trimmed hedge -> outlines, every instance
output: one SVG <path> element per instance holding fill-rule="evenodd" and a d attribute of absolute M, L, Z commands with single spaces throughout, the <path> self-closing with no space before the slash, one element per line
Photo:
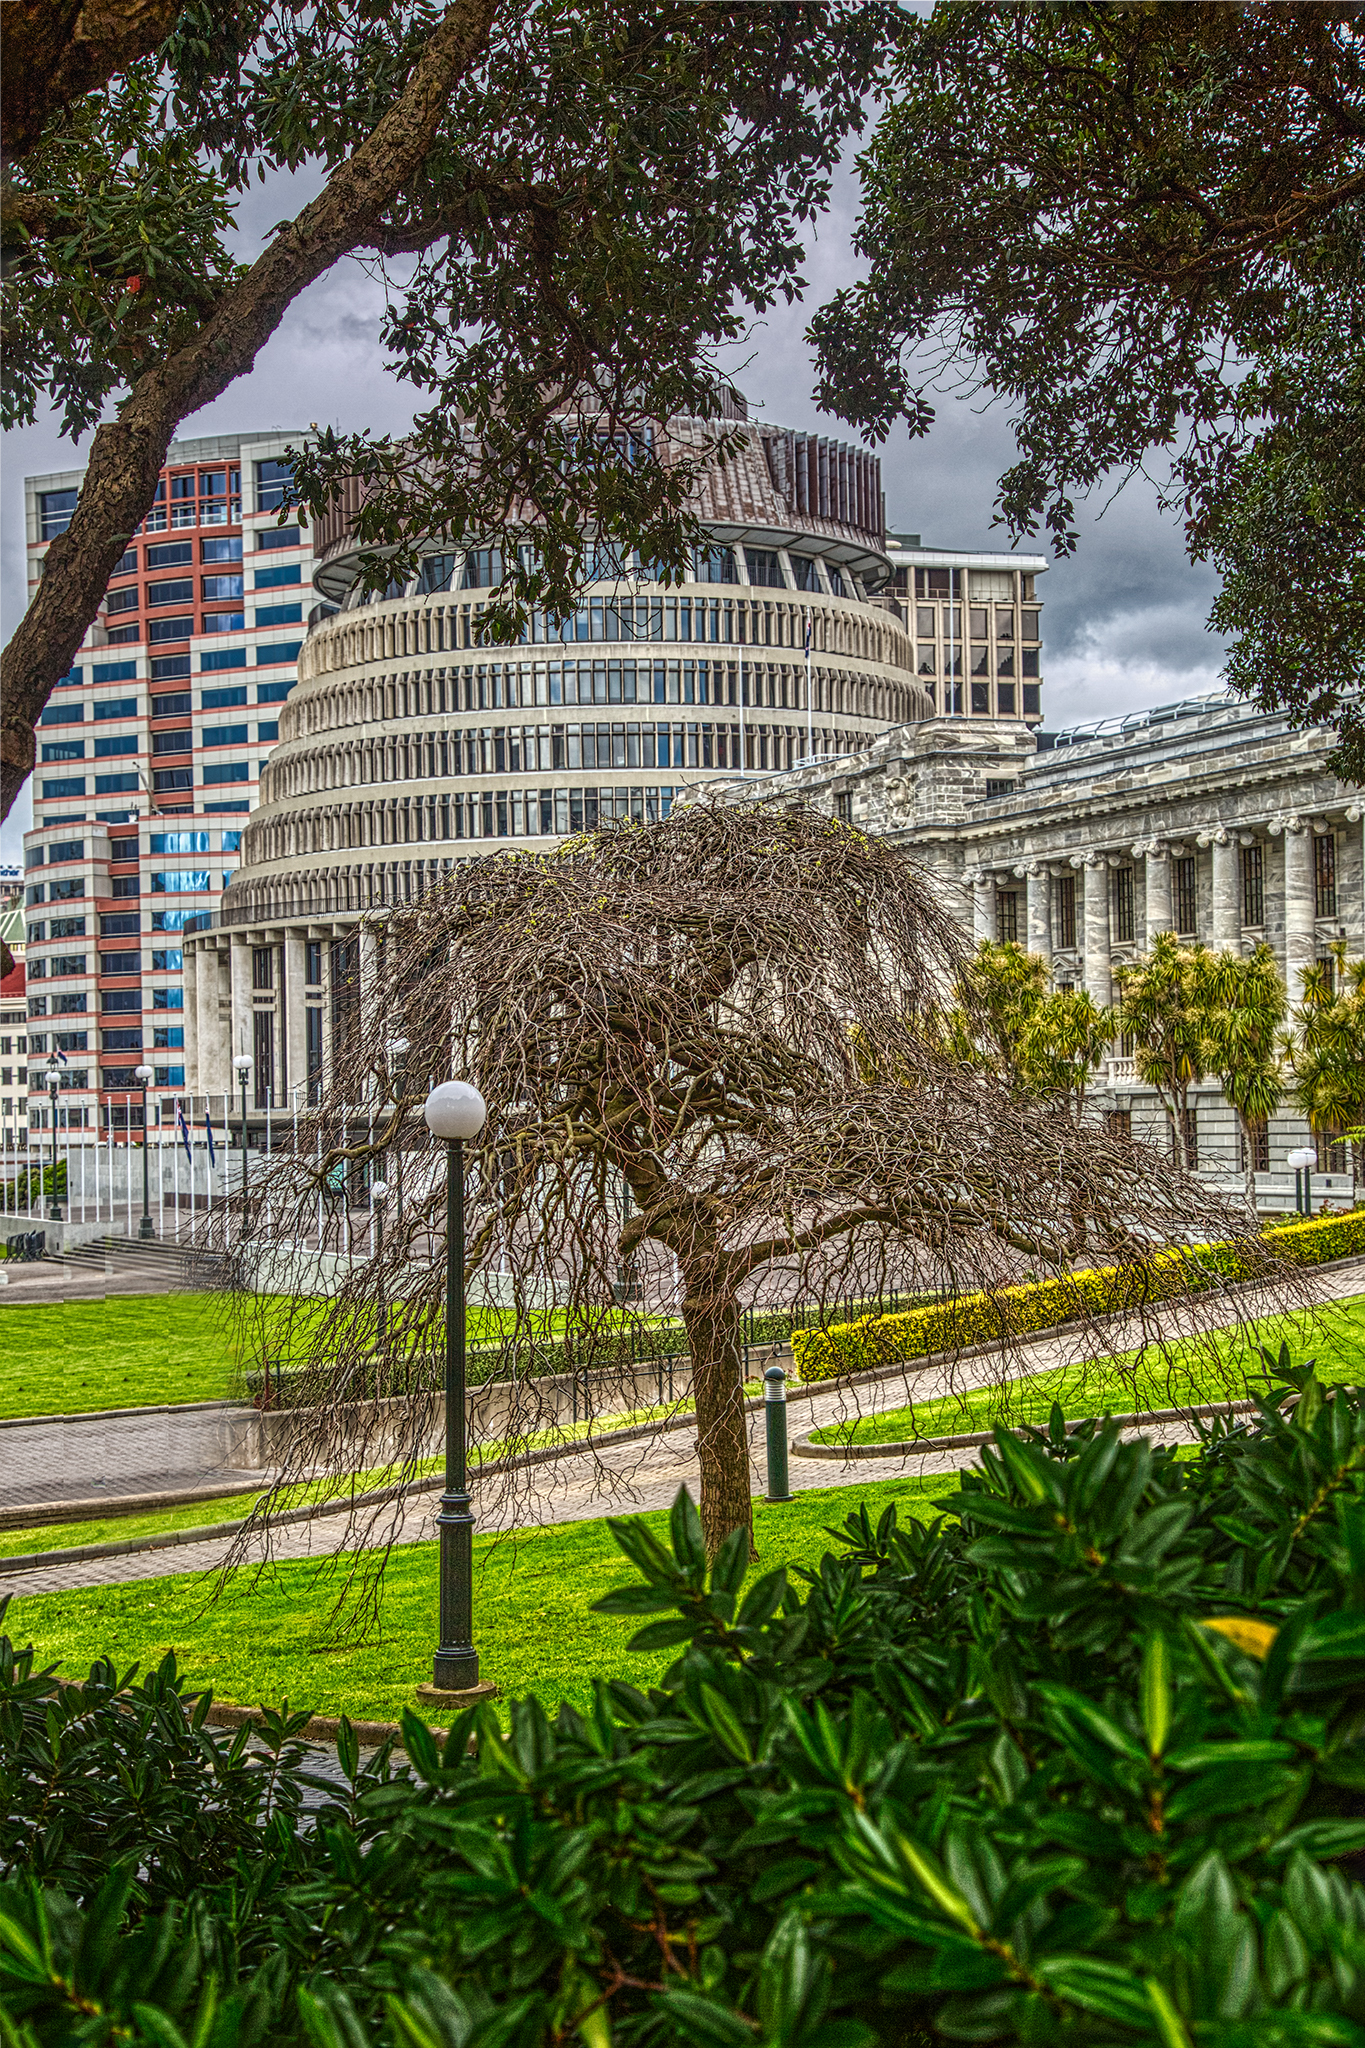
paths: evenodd
<path fill-rule="evenodd" d="M 1239 1267 L 1230 1246 L 1214 1246 L 1162 1253 L 1147 1267 L 1086 1269 L 998 1290 L 950 1299 L 891 1316 L 870 1316 L 825 1328 L 792 1332 L 793 1357 L 803 1382 L 811 1383 L 896 1364 L 903 1360 L 1053 1328 L 1087 1315 L 1110 1313 L 1177 1296 L 1205 1283 L 1212 1272 L 1235 1278 Z M 1349 1213 L 1267 1230 L 1264 1241 L 1274 1254 L 1300 1267 L 1365 1253 L 1365 1208 Z"/>

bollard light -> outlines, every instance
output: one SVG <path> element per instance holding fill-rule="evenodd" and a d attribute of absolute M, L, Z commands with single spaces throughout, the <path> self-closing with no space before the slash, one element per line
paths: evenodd
<path fill-rule="evenodd" d="M 786 1373 L 782 1367 L 772 1363 L 764 1374 L 764 1412 L 765 1416 L 768 1484 L 766 1498 L 771 1503 L 790 1502 L 788 1459 Z"/>
<path fill-rule="evenodd" d="M 140 1088 L 143 1123 L 143 1175 L 143 1212 L 139 1227 L 139 1239 L 150 1240 L 154 1235 L 149 1206 L 147 1092 L 154 1079 L 153 1069 L 149 1065 L 141 1064 L 133 1071 Z"/>
<path fill-rule="evenodd" d="M 447 1144 L 447 1266 L 445 1387 L 445 1485 L 437 1518 L 439 1537 L 439 1640 L 434 1659 L 434 1691 L 465 1692 L 479 1684 L 478 1654 L 472 1643 L 472 1515 L 467 1481 L 466 1366 L 466 1313 L 464 1271 L 464 1143 L 478 1136 L 486 1120 L 486 1106 L 479 1091 L 466 1082 L 451 1080 L 434 1087 L 424 1104 L 424 1118 L 433 1135 Z"/>

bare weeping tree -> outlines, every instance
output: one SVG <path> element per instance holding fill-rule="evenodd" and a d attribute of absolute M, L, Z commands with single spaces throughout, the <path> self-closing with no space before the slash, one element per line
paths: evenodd
<path fill-rule="evenodd" d="M 713 1552 L 733 1528 L 753 1526 L 740 1323 L 748 1303 L 833 1306 L 907 1290 L 983 1291 L 999 1300 L 1001 1337 L 1011 1334 L 1006 1287 L 1024 1277 L 1114 1262 L 1142 1286 L 1167 1248 L 1213 1238 L 1237 1245 L 1244 1272 L 1270 1269 L 1244 1214 L 1170 1162 L 946 1053 L 936 1021 L 945 1002 L 972 1000 L 960 932 L 911 858 L 896 847 L 804 809 L 769 803 L 732 809 L 702 800 L 655 824 L 601 829 L 546 853 L 513 851 L 470 862 L 420 901 L 377 920 L 349 1031 L 336 1047 L 327 1096 L 297 1143 L 254 1180 L 237 1242 L 244 1269 L 266 1249 L 277 1289 L 293 1244 L 301 1261 L 351 1239 L 323 1294 L 271 1312 L 275 1349 L 290 1353 L 300 1427 L 284 1451 L 279 1481 L 356 1467 L 354 1436 L 333 1426 L 348 1403 L 382 1405 L 390 1463 L 412 1473 L 429 1430 L 444 1312 L 445 1174 L 420 1118 L 429 1085 L 452 1074 L 475 1082 L 488 1104 L 488 1125 L 469 1158 L 467 1270 L 500 1309 L 479 1326 L 498 1350 L 503 1444 L 528 1441 L 537 1429 L 536 1345 L 585 1368 L 648 1346 L 670 1314 L 680 1315 L 690 1356 L 706 1539 Z M 393 1184 L 396 1157 L 405 1162 L 406 1198 L 378 1253 L 346 1188 L 380 1172 Z M 1197 1311 L 1209 1326 L 1233 1312 L 1201 1283 Z"/>

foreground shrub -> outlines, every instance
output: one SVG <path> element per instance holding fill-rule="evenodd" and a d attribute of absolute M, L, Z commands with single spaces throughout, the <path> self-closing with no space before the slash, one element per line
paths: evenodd
<path fill-rule="evenodd" d="M 822 1381 L 923 1356 L 1021 1336 L 1083 1318 L 1133 1309 L 1195 1291 L 1215 1273 L 1227 1279 L 1242 1277 L 1237 1255 L 1229 1246 L 1200 1246 L 1182 1254 L 1163 1253 L 1148 1265 L 1080 1270 L 987 1293 L 959 1296 L 894 1315 L 875 1315 L 792 1333 L 794 1361 L 804 1382 Z M 1312 1220 L 1267 1231 L 1263 1240 L 1273 1256 L 1302 1267 L 1365 1253 L 1365 1208 L 1346 1215 Z"/>
<path fill-rule="evenodd" d="M 644 1620 L 640 1648 L 676 1647 L 679 1658 L 656 1690 L 602 1684 L 591 1716 L 516 1702 L 504 1735 L 491 1708 L 459 1718 L 443 1746 L 410 1717 L 405 1769 L 383 1751 L 365 1767 L 343 1730 L 343 1788 L 310 1779 L 293 1720 L 273 1718 L 261 1757 L 211 1735 L 170 1662 L 137 1687 L 118 1688 L 107 1665 L 57 1698 L 26 1652 L 1 1665 L 0 1978 L 7 2042 L 470 2048 L 659 2044 L 659 2048 L 860 2048 L 957 2040 L 1176 2048 L 1365 2042 L 1365 1399 L 1280 1356 L 1254 1427 L 1213 1427 L 1188 1459 L 1092 1423 L 998 1436 L 926 1526 L 853 1514 L 816 1573 L 749 1572 L 742 1534 L 707 1569 L 697 1514 L 680 1494 L 664 1545 L 640 1522 L 612 1525 L 641 1576 L 600 1605 Z"/>

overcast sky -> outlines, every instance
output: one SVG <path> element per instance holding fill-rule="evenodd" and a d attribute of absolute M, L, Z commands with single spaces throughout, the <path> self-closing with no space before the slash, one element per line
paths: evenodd
<path fill-rule="evenodd" d="M 1116 713 L 1217 687 L 1221 654 L 1203 624 L 1217 584 L 1210 572 L 1188 565 L 1177 520 L 1160 515 L 1151 487 L 1138 480 L 1113 500 L 1079 508 L 1080 551 L 1040 579 L 1044 640 L 1044 709 L 1049 727 Z M 329 424 L 340 430 L 401 430 L 411 413 L 409 389 L 386 374 L 377 338 L 382 288 L 359 264 L 346 261 L 302 296 L 259 357 L 254 371 L 181 428 L 181 436 Z M 1006 412 L 945 396 L 930 436 L 915 443 L 898 434 L 881 451 L 889 527 L 922 534 L 926 546 L 1003 548 L 1005 532 L 991 527 L 996 481 L 1014 454 Z M 851 179 L 842 179 L 832 208 L 809 245 L 807 304 L 774 312 L 735 360 L 736 377 L 755 411 L 783 424 L 830 433 L 848 433 L 814 408 L 812 358 L 802 334 L 812 308 L 855 274 L 851 250 L 856 193 Z M 81 453 L 60 437 L 52 420 L 7 435 L 0 511 L 3 571 L 0 598 L 6 636 L 25 601 L 23 478 L 77 464 Z M 244 210 L 239 249 L 249 260 L 274 222 L 311 196 L 307 184 L 282 181 L 252 194 Z M 32 810 L 26 794 L 4 825 L 0 859 L 15 861 Z"/>

